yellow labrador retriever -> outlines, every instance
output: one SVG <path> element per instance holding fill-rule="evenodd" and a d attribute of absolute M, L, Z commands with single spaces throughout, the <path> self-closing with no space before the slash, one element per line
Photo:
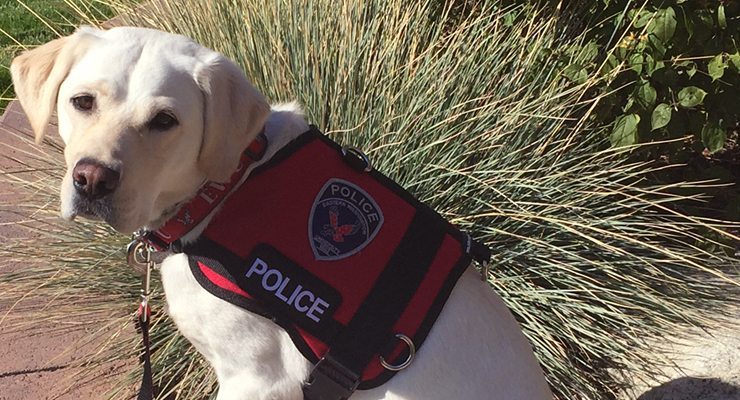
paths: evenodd
<path fill-rule="evenodd" d="M 295 105 L 270 106 L 233 62 L 185 37 L 147 29 L 125 27 L 105 31 L 86 27 L 21 55 L 14 60 L 11 70 L 17 94 L 39 141 L 43 138 L 53 111 L 57 112 L 67 171 L 61 186 L 61 217 L 70 220 L 78 216 L 101 219 L 120 232 L 130 233 L 141 228 L 156 229 L 207 181 L 226 181 L 236 168 L 241 153 L 262 129 L 270 142 L 262 162 L 309 127 Z M 536 400 L 553 398 L 526 338 L 500 298 L 470 268 L 457 283 L 414 363 L 379 388 L 354 392 L 351 399 L 397 399 L 440 400 L 463 399 Z M 313 366 L 296 348 L 286 332 L 273 322 L 213 296 L 195 281 L 184 254 L 176 254 L 163 261 L 161 272 L 170 314 L 184 336 L 190 340 L 214 368 L 220 385 L 218 399 L 303 399 L 301 386 Z M 208 218 L 184 240 L 193 241 L 208 223 Z"/>

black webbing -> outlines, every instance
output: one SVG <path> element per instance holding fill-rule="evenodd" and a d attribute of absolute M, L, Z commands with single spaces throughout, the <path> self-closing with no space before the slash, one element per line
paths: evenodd
<path fill-rule="evenodd" d="M 154 400 L 154 392 L 153 377 L 151 365 L 150 343 L 149 334 L 149 325 L 151 317 L 148 306 L 139 310 L 138 321 L 141 329 L 143 342 L 143 351 L 142 355 L 144 371 L 143 370 L 142 380 L 137 398 L 137 400 Z"/>
<path fill-rule="evenodd" d="M 356 374 L 360 376 L 375 354 L 380 353 L 394 336 L 392 328 L 406 307 L 426 275 L 440 247 L 446 233 L 446 225 L 435 215 L 428 214 L 422 209 L 418 209 L 401 242 L 390 259 L 388 264 L 375 283 L 371 291 L 346 328 L 331 345 L 328 356 Z M 314 391 L 304 390 L 304 398 L 309 399 L 324 398 L 317 387 Z"/>
<path fill-rule="evenodd" d="M 333 318 L 327 318 L 323 319 L 317 330 L 316 326 L 308 325 L 306 320 L 291 318 L 290 314 L 280 312 L 279 308 L 270 305 L 278 300 L 270 296 L 265 296 L 262 292 L 250 290 L 245 283 L 244 273 L 248 267 L 247 261 L 212 239 L 202 235 L 197 241 L 187 246 L 185 250 L 189 257 L 203 257 L 221 264 L 239 286 L 258 301 L 249 300 L 239 304 L 243 307 L 247 305 L 248 310 L 274 321 L 284 328 L 288 329 L 294 324 L 306 330 L 315 337 L 327 343 L 342 329 L 342 325 Z M 206 287 L 209 283 L 201 282 L 198 275 L 194 275 L 202 286 Z"/>

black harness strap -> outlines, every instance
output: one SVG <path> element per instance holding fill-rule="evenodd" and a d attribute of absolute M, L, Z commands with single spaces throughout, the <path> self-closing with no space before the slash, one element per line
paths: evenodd
<path fill-rule="evenodd" d="M 246 260 L 239 257 L 217 242 L 203 235 L 195 242 L 185 247 L 185 252 L 196 260 L 200 258 L 208 259 L 211 267 L 221 266 L 245 288 L 255 284 L 244 278 L 244 268 L 249 265 Z M 250 292 L 255 296 L 257 301 L 251 301 L 247 299 L 235 299 L 240 296 L 222 295 L 231 302 L 266 318 L 270 319 L 287 330 L 291 329 L 291 322 L 307 330 L 305 320 L 293 318 L 276 307 L 268 307 L 276 302 L 276 298 L 269 296 L 262 296 L 260 291 L 255 290 Z M 312 330 L 312 334 L 326 343 L 330 342 L 343 327 L 333 319 L 322 320 L 322 330 Z M 199 274 L 193 274 L 202 287 L 207 287 L 211 283 Z M 281 260 L 281 264 L 285 265 L 290 260 Z"/>
<path fill-rule="evenodd" d="M 440 247 L 445 235 L 445 227 L 438 218 L 425 218 L 422 211 L 417 211 L 400 244 L 392 256 L 386 268 L 377 280 L 372 290 L 350 322 L 347 328 L 336 341 L 330 352 L 338 360 L 351 369 L 360 371 L 364 370 L 372 357 L 383 349 L 395 336 L 391 330 L 422 281 L 436 255 L 436 250 Z"/>
<path fill-rule="evenodd" d="M 345 329 L 334 342 L 327 355 L 319 361 L 311 373 L 309 379 L 303 386 L 304 400 L 343 400 L 349 398 L 359 383 L 362 373 L 373 356 L 382 352 L 395 335 L 391 330 L 427 273 L 436 255 L 436 251 L 428 251 L 440 247 L 446 233 L 445 223 L 437 218 L 430 218 L 418 209 L 400 244 L 396 249 L 383 273 L 379 276 L 370 293 Z"/>

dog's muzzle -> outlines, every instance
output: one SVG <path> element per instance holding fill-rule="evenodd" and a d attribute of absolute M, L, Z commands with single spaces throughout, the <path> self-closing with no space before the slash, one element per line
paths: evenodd
<path fill-rule="evenodd" d="M 118 186 L 120 178 L 120 173 L 93 160 L 87 159 L 82 159 L 76 165 L 73 170 L 73 183 L 77 194 L 89 201 L 96 200 L 107 196 L 114 192 Z"/>
<path fill-rule="evenodd" d="M 75 190 L 74 201 L 74 210 L 76 215 L 92 218 L 96 217 L 107 221 L 111 218 L 112 212 L 112 195 L 118 187 L 120 182 L 120 173 L 112 168 L 106 166 L 94 159 L 82 158 L 75 166 L 72 172 L 72 182 Z"/>

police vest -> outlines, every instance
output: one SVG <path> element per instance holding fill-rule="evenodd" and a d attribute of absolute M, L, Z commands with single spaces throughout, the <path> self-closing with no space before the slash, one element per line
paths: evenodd
<path fill-rule="evenodd" d="M 369 389 L 383 384 L 419 350 L 456 282 L 473 258 L 485 261 L 490 255 L 488 249 L 474 241 L 383 174 L 371 169 L 367 160 L 361 153 L 340 146 L 313 127 L 276 153 L 270 160 L 253 170 L 245 182 L 231 194 L 198 240 L 182 250 L 188 255 L 191 270 L 198 282 L 213 295 L 270 319 L 286 330 L 301 353 L 316 366 L 304 388 L 305 399 L 347 399 L 355 389 Z M 216 189 L 229 190 L 228 185 Z"/>

